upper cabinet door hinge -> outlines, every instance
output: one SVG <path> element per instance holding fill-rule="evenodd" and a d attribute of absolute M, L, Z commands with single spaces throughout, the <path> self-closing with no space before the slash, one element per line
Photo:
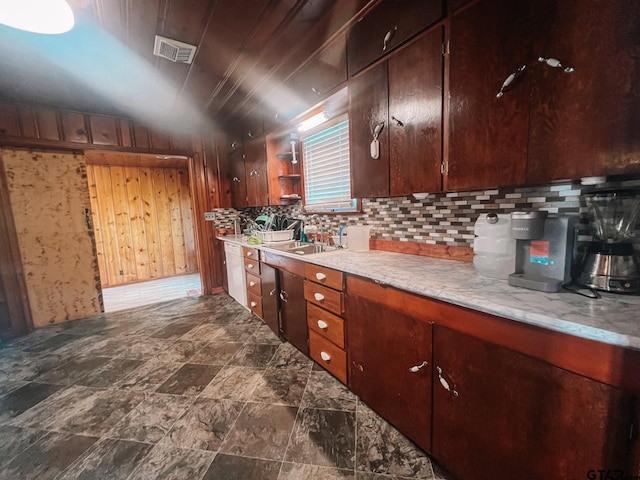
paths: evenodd
<path fill-rule="evenodd" d="M 442 162 L 441 165 L 441 175 L 448 175 L 448 162 Z"/>
<path fill-rule="evenodd" d="M 450 41 L 448 40 L 442 44 L 442 54 L 443 56 L 447 56 L 450 55 Z"/>

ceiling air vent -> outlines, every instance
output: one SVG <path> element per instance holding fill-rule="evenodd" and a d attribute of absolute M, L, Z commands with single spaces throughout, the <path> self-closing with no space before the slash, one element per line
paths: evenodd
<path fill-rule="evenodd" d="M 188 44 L 175 40 L 156 35 L 155 38 L 154 51 L 154 55 L 170 60 L 177 63 L 184 63 L 191 64 L 195 55 L 196 50 L 196 46 Z"/>

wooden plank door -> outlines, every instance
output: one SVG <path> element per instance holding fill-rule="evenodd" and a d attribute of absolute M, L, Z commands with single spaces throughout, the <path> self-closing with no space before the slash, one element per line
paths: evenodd
<path fill-rule="evenodd" d="M 306 302 L 304 298 L 304 277 L 279 269 L 280 311 L 283 334 L 286 340 L 307 356 L 309 356 L 309 339 L 307 323 L 307 317 Z"/>
<path fill-rule="evenodd" d="M 102 311 L 98 265 L 91 222 L 91 211 L 84 156 L 75 154 L 3 150 L 3 161 L 19 245 L 31 312 L 35 327 L 88 316 Z"/>

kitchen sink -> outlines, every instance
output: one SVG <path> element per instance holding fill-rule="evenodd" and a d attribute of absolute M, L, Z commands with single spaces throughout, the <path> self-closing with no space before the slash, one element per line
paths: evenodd
<path fill-rule="evenodd" d="M 301 255 L 309 254 L 313 254 L 337 250 L 337 247 L 323 244 L 319 244 L 296 241 L 292 242 L 288 242 L 284 244 L 272 245 L 267 245 L 268 248 Z"/>

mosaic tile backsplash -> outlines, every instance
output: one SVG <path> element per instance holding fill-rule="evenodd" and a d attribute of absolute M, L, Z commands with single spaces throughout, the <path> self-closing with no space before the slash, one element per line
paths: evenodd
<path fill-rule="evenodd" d="M 545 210 L 551 213 L 576 214 L 581 216 L 585 225 L 582 240 L 589 240 L 588 214 L 582 195 L 596 191 L 627 188 L 640 188 L 640 177 L 591 185 L 582 185 L 579 181 L 558 183 L 542 186 L 412 195 L 405 197 L 362 199 L 362 213 L 345 215 L 335 214 L 319 216 L 323 229 L 337 233 L 341 225 L 369 224 L 374 226 L 371 233 L 374 238 L 435 244 L 472 247 L 474 223 L 481 214 Z M 300 205 L 283 207 L 276 206 L 244 209 L 238 211 L 231 209 L 218 209 L 218 223 L 222 226 L 232 227 L 234 218 L 238 215 L 243 219 L 271 213 L 309 220 L 310 215 L 303 213 Z M 640 252 L 640 224 L 636 228 L 636 252 Z"/>

